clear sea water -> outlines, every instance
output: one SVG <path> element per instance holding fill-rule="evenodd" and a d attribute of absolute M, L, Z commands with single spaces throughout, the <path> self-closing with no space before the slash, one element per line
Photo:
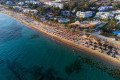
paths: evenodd
<path fill-rule="evenodd" d="M 74 51 L 73 49 L 58 42 L 45 35 L 40 32 L 34 30 L 27 27 L 23 24 L 17 20 L 5 14 L 1 13 L 0 14 L 0 80 L 55 80 L 51 77 L 55 76 L 62 77 L 56 80 L 117 80 L 105 72 L 102 71 L 93 66 L 93 67 L 86 63 L 80 63 L 81 65 L 81 69 L 79 73 L 73 73 L 69 75 L 65 73 L 65 67 L 73 62 L 79 58 L 78 56 L 86 57 L 89 58 L 89 57 L 81 53 L 84 53 L 82 52 Z"/>

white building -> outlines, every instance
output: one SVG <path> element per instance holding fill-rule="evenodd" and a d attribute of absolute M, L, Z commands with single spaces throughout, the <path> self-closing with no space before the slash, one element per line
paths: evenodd
<path fill-rule="evenodd" d="M 116 15 L 115 18 L 116 20 L 120 21 L 120 15 Z"/>
<path fill-rule="evenodd" d="M 40 5 L 42 3 L 40 2 L 36 1 L 32 3 L 35 4 Z"/>
<path fill-rule="evenodd" d="M 100 6 L 98 9 L 99 12 L 105 11 L 109 9 L 112 9 L 114 7 L 110 6 Z"/>
<path fill-rule="evenodd" d="M 23 2 L 19 2 L 18 5 L 22 6 L 26 3 Z"/>
<path fill-rule="evenodd" d="M 80 12 L 82 11 L 77 11 L 76 16 L 82 18 L 90 17 L 94 14 L 93 13 L 92 11 Z"/>
<path fill-rule="evenodd" d="M 120 14 L 120 10 L 115 10 L 117 11 L 111 11 L 116 14 Z"/>
<path fill-rule="evenodd" d="M 13 6 L 13 9 L 19 10 L 23 10 L 24 9 L 20 6 Z"/>
<path fill-rule="evenodd" d="M 57 4 L 56 7 L 60 7 L 58 8 L 63 9 L 64 5 L 62 4 Z"/>
<path fill-rule="evenodd" d="M 26 4 L 30 3 L 30 1 L 25 1 Z"/>
<path fill-rule="evenodd" d="M 61 14 L 65 16 L 70 16 L 70 11 L 64 10 L 66 11 L 61 11 Z"/>
<path fill-rule="evenodd" d="M 26 1 L 24 2 L 28 4 L 31 3 L 31 4 L 36 1 Z"/>
<path fill-rule="evenodd" d="M 38 10 L 33 9 L 35 10 L 30 10 L 30 13 L 37 14 L 38 12 Z"/>
<path fill-rule="evenodd" d="M 33 10 L 29 8 L 27 8 L 22 11 L 25 13 L 30 13 L 37 14 L 38 12 L 38 10 L 33 9 L 35 10 Z"/>
<path fill-rule="evenodd" d="M 50 6 L 59 7 L 60 9 L 64 9 L 63 8 L 64 5 L 61 3 L 49 2 L 45 2 L 43 3 Z"/>
<path fill-rule="evenodd" d="M 62 2 L 62 0 L 56 0 L 56 2 Z"/>
<path fill-rule="evenodd" d="M 75 7 L 72 11 L 72 13 L 75 13 L 76 12 Z"/>
<path fill-rule="evenodd" d="M 114 13 L 110 12 L 97 12 L 95 17 L 93 18 L 98 18 L 98 17 L 102 19 L 112 19 L 110 18 L 114 17 Z"/>
<path fill-rule="evenodd" d="M 6 5 L 13 5 L 13 2 L 12 1 L 8 1 L 7 0 Z"/>
<path fill-rule="evenodd" d="M 24 13 L 29 13 L 31 9 L 30 8 L 26 8 L 24 9 L 23 10 Z"/>
<path fill-rule="evenodd" d="M 30 4 L 28 3 L 33 4 L 37 4 L 38 5 L 42 3 L 38 1 L 25 1 L 26 4 Z"/>

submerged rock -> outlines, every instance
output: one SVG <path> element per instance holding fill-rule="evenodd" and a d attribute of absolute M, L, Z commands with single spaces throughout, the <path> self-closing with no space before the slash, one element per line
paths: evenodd
<path fill-rule="evenodd" d="M 39 37 L 39 35 L 35 34 L 33 35 L 31 35 L 30 39 L 40 38 Z"/>
<path fill-rule="evenodd" d="M 69 65 L 65 67 L 65 70 L 68 75 L 72 74 L 73 72 L 78 73 L 80 72 L 81 68 L 80 60 L 77 60 L 73 62 Z"/>

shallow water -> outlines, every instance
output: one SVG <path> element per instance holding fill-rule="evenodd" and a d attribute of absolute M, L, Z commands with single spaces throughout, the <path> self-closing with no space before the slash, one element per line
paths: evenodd
<path fill-rule="evenodd" d="M 74 72 L 68 75 L 65 71 L 65 67 L 69 65 L 75 61 L 81 59 L 79 58 L 84 57 L 91 58 L 87 56 L 82 54 L 82 52 L 78 52 L 73 50 L 62 44 L 56 41 L 41 33 L 34 30 L 28 28 L 23 24 L 17 20 L 5 14 L 1 13 L 0 14 L 0 80 L 115 80 L 113 77 L 102 71 L 98 69 L 94 66 L 92 68 L 89 64 L 81 62 L 80 61 L 81 68 L 80 72 L 76 73 Z"/>

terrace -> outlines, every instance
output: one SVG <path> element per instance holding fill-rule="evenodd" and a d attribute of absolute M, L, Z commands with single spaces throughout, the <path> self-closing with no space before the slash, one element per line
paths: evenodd
<path fill-rule="evenodd" d="M 75 23 L 69 24 L 75 26 L 79 26 L 81 28 L 89 28 L 91 26 L 97 26 L 101 24 L 103 22 L 99 21 L 85 21 L 81 22 L 77 21 Z"/>

